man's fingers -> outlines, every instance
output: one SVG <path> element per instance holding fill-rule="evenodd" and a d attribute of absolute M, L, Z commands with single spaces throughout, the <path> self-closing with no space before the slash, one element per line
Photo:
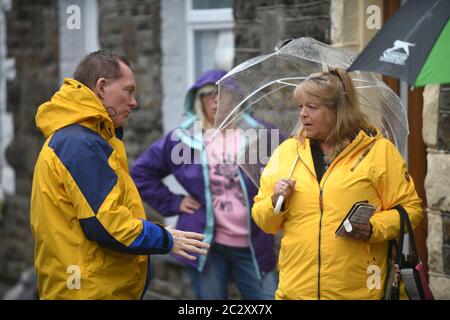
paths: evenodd
<path fill-rule="evenodd" d="M 209 244 L 202 241 L 206 237 L 200 233 L 183 231 L 171 228 L 167 228 L 173 237 L 174 245 L 172 249 L 172 253 L 181 257 L 185 258 L 189 260 L 197 260 L 196 256 L 189 254 L 192 253 L 202 255 L 206 255 L 209 248 Z"/>
<path fill-rule="evenodd" d="M 209 248 L 209 244 L 205 242 L 197 240 L 191 239 L 187 239 L 186 242 L 187 245 L 194 246 L 200 248 Z"/>
<path fill-rule="evenodd" d="M 181 250 L 178 250 L 174 252 L 173 253 L 179 256 L 192 261 L 197 259 L 197 257 L 192 255 L 190 255 L 185 252 Z"/>
<path fill-rule="evenodd" d="M 207 254 L 207 250 L 199 248 L 196 246 L 188 245 L 184 245 L 182 249 L 182 251 L 190 253 L 195 253 L 203 255 L 205 255 Z"/>
<path fill-rule="evenodd" d="M 195 260 L 196 258 L 197 257 L 191 254 L 195 253 L 193 254 L 205 255 L 207 254 L 207 250 L 210 246 L 206 243 L 204 243 L 199 241 L 195 241 L 192 245 L 188 244 L 187 242 L 181 245 L 181 247 L 176 249 L 173 253 L 177 255 L 181 256 L 190 260 Z M 188 240 L 191 242 L 194 240 Z"/>
<path fill-rule="evenodd" d="M 194 232 L 181 231 L 179 232 L 182 232 L 182 236 L 187 239 L 193 239 L 204 240 L 205 238 L 206 237 L 202 234 Z"/>
<path fill-rule="evenodd" d="M 204 240 L 205 238 L 206 237 L 202 234 L 194 232 L 184 231 L 179 230 L 175 229 L 171 229 L 170 231 L 175 238 L 180 240 L 181 241 L 184 239 L 193 239 Z"/>

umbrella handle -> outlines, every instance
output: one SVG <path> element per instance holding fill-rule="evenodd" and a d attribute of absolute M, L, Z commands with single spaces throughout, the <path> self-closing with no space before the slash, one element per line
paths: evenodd
<path fill-rule="evenodd" d="M 281 210 L 281 208 L 283 204 L 284 200 L 284 196 L 280 195 L 277 200 L 276 205 L 274 211 L 275 214 L 278 214 Z"/>
<path fill-rule="evenodd" d="M 274 213 L 277 214 L 281 211 L 281 208 L 284 201 L 284 196 L 280 195 L 277 200 L 274 210 Z M 295 162 L 294 162 L 289 175 L 289 179 L 291 178 L 295 167 L 299 159 L 299 155 L 297 153 L 297 156 Z"/>

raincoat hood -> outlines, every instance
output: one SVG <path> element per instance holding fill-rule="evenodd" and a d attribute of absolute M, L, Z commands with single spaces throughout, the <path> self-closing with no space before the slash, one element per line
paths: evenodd
<path fill-rule="evenodd" d="M 56 131 L 64 127 L 77 123 L 94 130 L 100 133 L 104 138 L 108 139 L 114 135 L 114 126 L 112 121 L 106 111 L 103 105 L 96 95 L 87 87 L 81 83 L 73 79 L 65 78 L 64 83 L 60 90 L 54 94 L 50 101 L 43 103 L 38 109 L 35 119 L 37 127 L 41 130 L 46 139 Z"/>
<path fill-rule="evenodd" d="M 194 84 L 188 91 L 185 97 L 184 106 L 184 110 L 187 115 L 195 115 L 194 104 L 195 95 L 198 89 L 199 89 L 205 85 L 210 84 L 214 84 L 223 77 L 223 76 L 228 73 L 224 70 L 218 69 L 212 69 L 214 70 L 209 70 L 203 73 L 197 80 Z"/>

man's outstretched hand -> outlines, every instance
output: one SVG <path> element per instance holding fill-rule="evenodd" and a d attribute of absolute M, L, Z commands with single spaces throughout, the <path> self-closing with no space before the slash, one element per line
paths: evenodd
<path fill-rule="evenodd" d="M 166 227 L 166 230 L 172 235 L 173 239 L 173 247 L 171 253 L 190 260 L 196 260 L 196 256 L 190 254 L 195 253 L 203 255 L 207 255 L 207 250 L 210 245 L 202 241 L 205 237 L 201 234 L 193 232 L 188 232 L 175 229 L 172 227 Z"/>

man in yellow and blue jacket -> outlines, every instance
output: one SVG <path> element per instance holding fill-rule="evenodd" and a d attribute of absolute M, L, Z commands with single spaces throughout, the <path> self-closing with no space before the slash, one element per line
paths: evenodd
<path fill-rule="evenodd" d="M 87 55 L 78 66 L 73 79 L 66 78 L 62 87 L 50 100 L 39 107 L 36 117 L 36 125 L 43 133 L 46 140 L 37 160 L 33 180 L 30 218 L 35 244 L 35 265 L 38 276 L 39 295 L 41 299 L 137 299 L 143 296 L 148 286 L 150 277 L 149 255 L 171 253 L 195 260 L 198 254 L 205 254 L 208 245 L 202 242 L 203 235 L 179 231 L 146 221 L 143 205 L 137 190 L 129 174 L 125 148 L 122 140 L 122 127 L 132 109 L 137 106 L 135 95 L 135 80 L 128 61 L 122 56 L 101 51 Z"/>

